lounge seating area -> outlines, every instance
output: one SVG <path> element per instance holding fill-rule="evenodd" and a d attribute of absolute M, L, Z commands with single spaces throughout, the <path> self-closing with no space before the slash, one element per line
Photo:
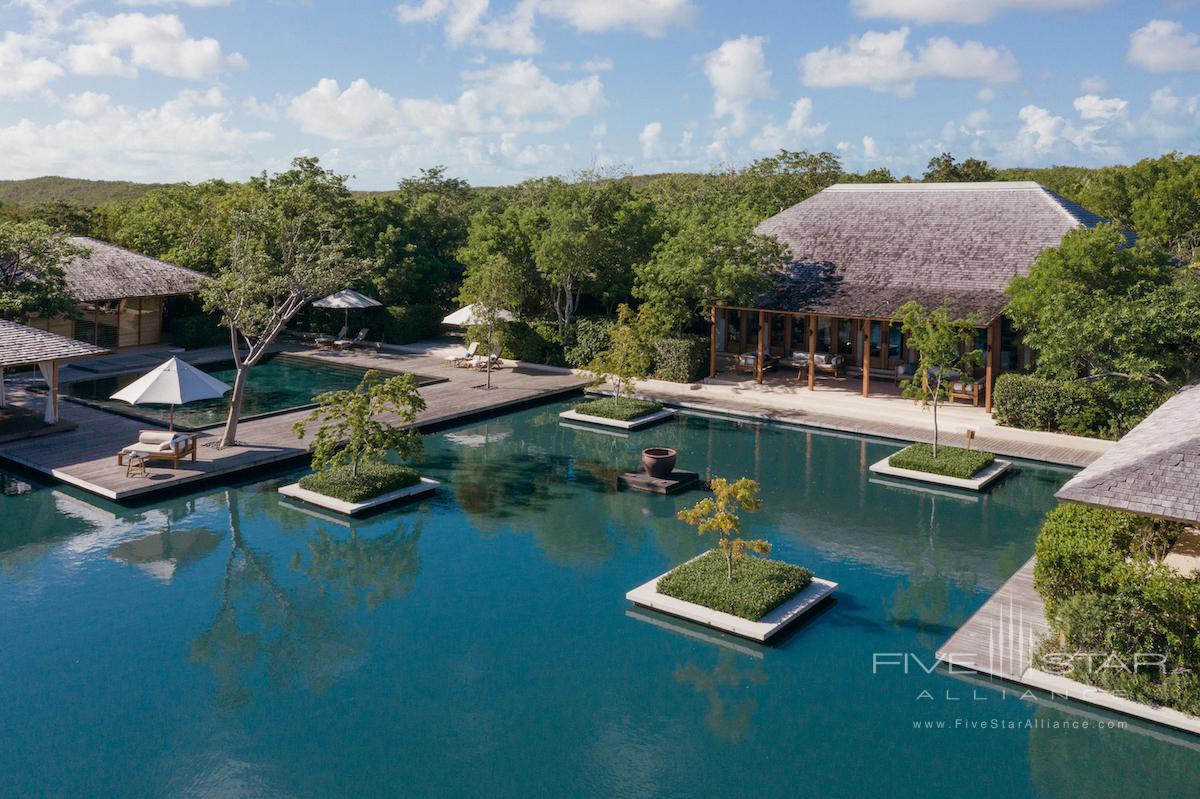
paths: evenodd
<path fill-rule="evenodd" d="M 459 368 L 471 368 L 482 371 L 487 369 L 489 360 L 492 369 L 499 369 L 502 365 L 502 360 L 498 352 L 493 352 L 486 358 L 479 353 L 480 342 L 472 342 L 460 353 L 446 358 L 447 365 Z"/>
<path fill-rule="evenodd" d="M 813 361 L 815 372 L 840 377 L 845 376 L 846 366 L 846 357 L 840 354 L 828 353 L 816 353 Z M 802 351 L 792 352 L 791 358 L 785 360 L 785 366 L 799 370 L 798 379 L 804 379 L 807 374 L 810 353 Z"/>
<path fill-rule="evenodd" d="M 121 449 L 117 455 L 117 466 L 127 466 L 127 462 L 131 458 L 145 462 L 153 460 L 170 461 L 173 468 L 178 468 L 180 461 L 190 457 L 192 461 L 196 461 L 197 434 L 157 430 L 139 430 L 138 441 Z"/>

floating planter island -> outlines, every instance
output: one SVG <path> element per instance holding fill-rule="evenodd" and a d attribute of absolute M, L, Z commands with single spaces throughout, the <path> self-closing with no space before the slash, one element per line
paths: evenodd
<path fill-rule="evenodd" d="M 778 561 L 744 558 L 736 563 L 734 581 L 747 590 L 726 590 L 720 582 L 726 580 L 724 555 L 713 549 L 628 592 L 625 597 L 634 604 L 755 641 L 764 642 L 815 607 L 837 588 L 837 583 L 814 577 L 808 570 Z M 725 609 L 718 609 L 690 600 L 702 598 Z"/>
<path fill-rule="evenodd" d="M 624 397 L 606 397 L 577 404 L 570 410 L 561 412 L 559 416 L 564 420 L 594 424 L 628 430 L 637 429 L 672 417 L 676 412 L 671 409 L 666 409 L 658 403 Z"/>
<path fill-rule="evenodd" d="M 389 465 L 390 469 L 360 467 L 361 482 L 352 483 L 348 475 L 341 474 L 332 476 L 318 473 L 306 476 L 298 482 L 283 486 L 278 489 L 279 493 L 287 497 L 347 515 L 354 515 L 431 493 L 440 485 L 439 481 L 417 475 L 412 470 Z"/>
<path fill-rule="evenodd" d="M 990 453 L 940 445 L 937 459 L 932 458 L 932 447 L 927 444 L 914 444 L 870 466 L 870 471 L 879 474 L 975 491 L 983 490 L 1011 468 L 1012 462 L 998 459 Z"/>

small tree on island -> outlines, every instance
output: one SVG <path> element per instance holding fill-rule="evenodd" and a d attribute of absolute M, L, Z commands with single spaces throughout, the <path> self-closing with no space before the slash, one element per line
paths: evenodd
<path fill-rule="evenodd" d="M 348 468 L 352 477 L 357 477 L 359 467 L 363 462 L 383 458 L 390 451 L 394 451 L 403 458 L 417 458 L 423 450 L 421 434 L 412 426 L 418 412 L 427 407 L 419 392 L 415 376 L 409 374 L 386 377 L 378 370 L 367 371 L 356 389 L 322 393 L 314 398 L 318 406 L 305 418 L 295 423 L 293 430 L 298 438 L 305 436 L 309 424 L 320 424 L 310 446 L 314 472 Z M 384 413 L 398 417 L 398 424 L 377 418 Z"/>
<path fill-rule="evenodd" d="M 902 384 L 902 395 L 919 401 L 923 407 L 932 407 L 934 435 L 933 440 L 933 457 L 937 457 L 939 439 L 938 418 L 938 404 L 949 396 L 950 372 L 956 372 L 968 379 L 972 370 L 982 363 L 983 354 L 974 346 L 978 318 L 973 314 L 964 319 L 954 317 L 947 302 L 929 312 L 915 301 L 910 301 L 901 308 L 893 319 L 900 322 L 909 347 L 917 351 L 919 356 L 914 378 Z"/>
<path fill-rule="evenodd" d="M 635 315 L 628 305 L 622 303 L 618 309 L 618 320 L 611 330 L 609 347 L 598 355 L 588 367 L 596 376 L 596 383 L 613 382 L 620 397 L 632 397 L 637 379 L 645 377 L 651 366 L 650 352 Z"/>
<path fill-rule="evenodd" d="M 771 544 L 764 540 L 749 540 L 741 538 L 741 522 L 738 511 L 757 512 L 763 504 L 758 494 L 759 486 L 756 481 L 743 477 L 732 483 L 717 476 L 710 483 L 712 496 L 704 498 L 691 508 L 679 511 L 677 518 L 697 528 L 699 534 L 717 532 L 720 536 L 719 548 L 726 560 L 728 580 L 732 580 L 735 561 L 742 559 L 748 551 L 761 555 L 768 555 L 771 551 Z"/>

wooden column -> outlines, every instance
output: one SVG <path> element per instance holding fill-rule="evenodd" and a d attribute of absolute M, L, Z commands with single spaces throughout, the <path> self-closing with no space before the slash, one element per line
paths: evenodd
<path fill-rule="evenodd" d="M 716 306 L 712 306 L 710 316 L 711 325 L 710 336 L 710 377 L 715 377 L 717 368 L 718 327 L 717 322 L 718 311 Z"/>
<path fill-rule="evenodd" d="M 865 398 L 869 395 L 870 385 L 870 344 L 869 340 L 870 332 L 870 320 L 863 319 L 861 326 L 862 366 L 862 394 Z"/>
<path fill-rule="evenodd" d="M 756 382 L 762 385 L 763 379 L 764 337 L 766 333 L 766 312 L 759 310 L 759 324 L 757 344 L 756 371 Z"/>
<path fill-rule="evenodd" d="M 809 352 L 808 363 L 808 389 L 811 391 L 815 389 L 815 366 L 816 344 L 816 334 L 817 324 L 815 315 L 809 315 L 809 322 L 808 327 L 809 337 L 808 348 Z"/>
<path fill-rule="evenodd" d="M 993 384 L 999 372 L 1000 362 L 1000 331 L 1001 319 L 996 319 L 987 327 L 987 351 L 985 355 L 986 362 L 985 383 L 985 408 L 988 413 L 992 413 L 993 403 Z"/>

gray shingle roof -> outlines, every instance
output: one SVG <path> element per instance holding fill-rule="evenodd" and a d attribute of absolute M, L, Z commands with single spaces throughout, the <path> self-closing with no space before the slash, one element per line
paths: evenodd
<path fill-rule="evenodd" d="M 1104 219 L 1034 182 L 996 182 L 990 183 L 890 184 L 837 184 L 768 219 L 755 228 L 758 233 L 777 236 L 789 249 L 794 260 L 759 304 L 763 308 L 851 316 L 891 317 L 910 298 L 932 307 L 948 300 L 959 315 L 977 312 L 984 323 L 996 317 L 1008 303 L 1004 290 L 1013 276 L 1027 273 L 1040 252 L 1061 242 L 1062 237 L 1075 227 L 1102 224 Z"/>
<path fill-rule="evenodd" d="M 72 243 L 91 250 L 90 258 L 74 258 L 65 265 L 68 290 L 72 296 L 81 302 L 93 302 L 131 297 L 180 295 L 195 292 L 202 277 L 200 273 L 94 239 L 83 237 L 72 237 Z"/>
<path fill-rule="evenodd" d="M 70 359 L 102 354 L 108 350 L 80 341 L 6 320 L 0 320 L 0 367 L 4 368 L 32 364 L 41 361 Z"/>
<path fill-rule="evenodd" d="M 1152 413 L 1100 458 L 1072 478 L 1056 495 L 1059 499 L 1193 523 L 1200 523 L 1200 383 L 1193 383 L 1183 389 Z"/>

